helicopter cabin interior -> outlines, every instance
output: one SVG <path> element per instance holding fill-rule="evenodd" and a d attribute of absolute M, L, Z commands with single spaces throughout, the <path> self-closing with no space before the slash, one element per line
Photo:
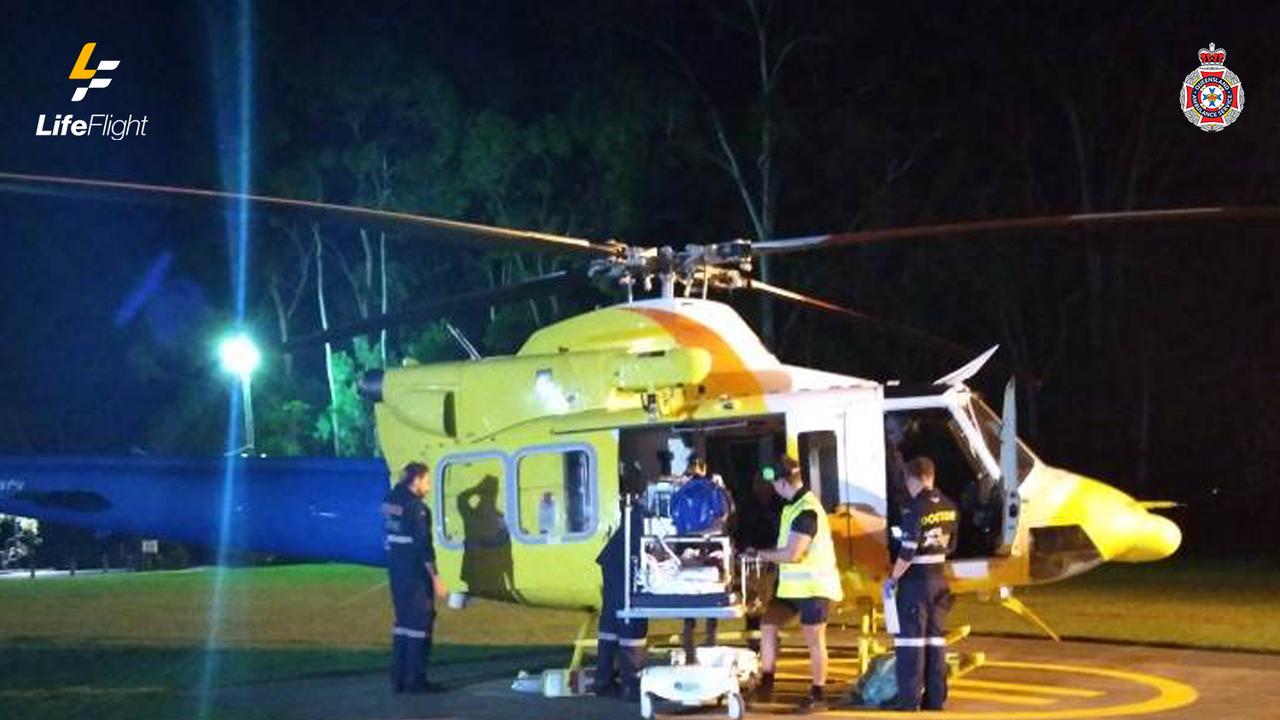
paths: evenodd
<path fill-rule="evenodd" d="M 754 508 L 769 501 L 757 482 L 765 465 L 775 465 L 786 447 L 786 418 L 781 413 L 726 421 L 626 428 L 619 432 L 619 478 L 623 490 L 645 490 L 684 475 L 693 456 L 706 460 L 708 472 L 722 478 L 736 509 Z M 838 443 L 836 430 L 815 430 L 798 433 L 803 478 L 828 511 L 834 511 L 840 501 Z"/>
<path fill-rule="evenodd" d="M 906 493 L 900 465 L 922 455 L 933 460 L 936 469 L 935 486 L 956 503 L 959 513 L 957 545 L 951 559 L 976 559 L 996 556 L 1010 542 L 1004 511 L 1009 495 L 1026 476 L 1034 463 L 1034 457 L 1019 442 L 1017 480 L 1009 487 L 1002 482 L 1000 465 L 1001 421 L 975 394 L 947 386 L 886 386 L 885 421 L 887 488 L 891 500 L 888 505 L 888 523 L 891 529 L 897 525 L 898 508 Z"/>

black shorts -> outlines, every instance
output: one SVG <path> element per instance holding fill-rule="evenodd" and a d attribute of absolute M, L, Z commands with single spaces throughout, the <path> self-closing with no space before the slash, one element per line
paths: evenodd
<path fill-rule="evenodd" d="M 815 625 L 824 624 L 828 621 L 830 600 L 824 597 L 794 598 L 780 598 L 774 597 L 765 613 L 765 624 L 771 624 L 782 625 L 799 613 L 800 625 Z"/>

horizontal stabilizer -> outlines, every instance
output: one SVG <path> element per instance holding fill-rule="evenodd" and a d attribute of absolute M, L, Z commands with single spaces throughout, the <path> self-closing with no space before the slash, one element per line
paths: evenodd
<path fill-rule="evenodd" d="M 1146 510 L 1153 510 L 1170 509 L 1184 506 L 1184 504 L 1175 501 L 1163 500 L 1154 500 L 1150 501 L 1137 501 L 1137 505 Z"/>

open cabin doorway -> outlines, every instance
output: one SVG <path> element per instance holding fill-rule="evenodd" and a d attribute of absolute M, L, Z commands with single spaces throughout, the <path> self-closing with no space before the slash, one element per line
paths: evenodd
<path fill-rule="evenodd" d="M 646 492 L 656 488 L 674 485 L 686 472 L 690 459 L 695 455 L 706 459 L 709 473 L 721 476 L 735 506 L 734 517 L 729 524 L 735 545 L 755 547 L 773 547 L 776 540 L 777 518 L 780 508 L 771 488 L 759 480 L 762 468 L 767 464 L 776 464 L 786 448 L 786 423 L 782 414 L 755 417 L 621 429 L 619 439 L 620 491 L 643 492 L 649 497 L 662 497 L 662 493 Z M 662 508 L 651 505 L 650 512 L 661 512 Z"/>
<path fill-rule="evenodd" d="M 1000 539 L 1002 523 L 1000 483 L 987 466 L 951 409 L 946 407 L 927 407 L 885 413 L 885 434 L 889 450 L 887 460 L 892 493 L 898 495 L 896 503 L 891 500 L 891 506 L 905 502 L 907 497 L 903 478 L 895 467 L 894 448 L 903 463 L 922 456 L 932 459 L 936 468 L 935 487 L 953 501 L 959 510 L 957 546 L 951 559 L 972 559 L 993 557 Z M 897 513 L 890 513 L 890 524 L 895 523 Z"/>

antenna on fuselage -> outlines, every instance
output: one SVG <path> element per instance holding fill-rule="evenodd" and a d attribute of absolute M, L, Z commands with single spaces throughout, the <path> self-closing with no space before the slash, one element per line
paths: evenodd
<path fill-rule="evenodd" d="M 459 345 L 468 355 L 471 360 L 481 360 L 482 356 L 471 342 L 467 339 L 463 333 L 450 322 L 446 320 L 444 323 L 445 327 L 450 334 Z"/>

